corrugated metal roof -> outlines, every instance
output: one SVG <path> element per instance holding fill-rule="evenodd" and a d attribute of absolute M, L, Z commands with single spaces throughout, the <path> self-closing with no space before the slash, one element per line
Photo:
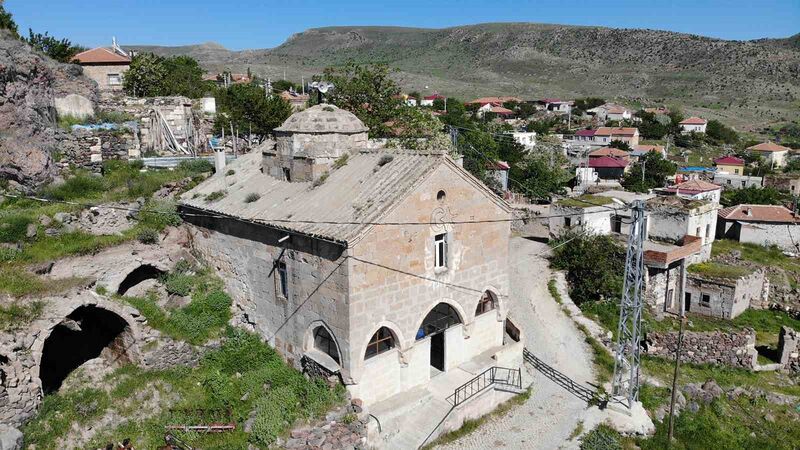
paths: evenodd
<path fill-rule="evenodd" d="M 324 183 L 315 187 L 311 182 L 287 182 L 261 173 L 261 155 L 257 153 L 247 154 L 225 168 L 235 170 L 234 176 L 216 175 L 183 195 L 181 204 L 196 208 L 263 223 L 317 237 L 329 238 L 343 243 L 349 242 L 361 234 L 369 225 L 360 222 L 375 222 L 437 167 L 443 164 L 450 164 L 458 170 L 463 170 L 441 153 L 405 150 L 382 149 L 362 152 L 349 157 L 347 164 L 331 171 Z M 226 191 L 226 195 L 219 200 L 208 202 L 204 198 L 215 191 Z M 261 198 L 249 203 L 244 201 L 249 194 L 257 194 Z M 302 223 L 305 222 L 341 222 L 336 224 L 328 223 Z"/>

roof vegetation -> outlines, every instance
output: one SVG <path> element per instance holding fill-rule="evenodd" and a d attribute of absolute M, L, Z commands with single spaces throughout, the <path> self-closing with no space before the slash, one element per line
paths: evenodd
<path fill-rule="evenodd" d="M 691 265 L 686 269 L 691 273 L 692 273 L 713 278 L 736 279 L 751 274 L 753 270 L 745 267 L 735 266 L 710 261 Z"/>
<path fill-rule="evenodd" d="M 601 205 L 605 205 L 613 202 L 612 198 L 603 196 L 589 195 L 584 195 L 576 198 L 568 198 L 557 201 L 557 205 L 567 207 L 571 207 L 584 208 Z"/>

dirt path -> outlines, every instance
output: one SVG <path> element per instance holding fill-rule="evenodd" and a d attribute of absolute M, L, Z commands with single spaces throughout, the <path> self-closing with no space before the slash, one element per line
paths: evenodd
<path fill-rule="evenodd" d="M 547 284 L 551 274 L 546 261 L 540 254 L 548 250 L 548 245 L 519 238 L 511 238 L 511 257 L 510 318 L 525 332 L 526 346 L 544 361 L 575 380 L 584 383 L 594 378 L 590 351 L 584 341 L 584 337 L 549 294 Z M 540 374 L 528 368 L 529 376 L 533 376 L 532 395 L 528 401 L 502 417 L 491 420 L 472 433 L 452 443 L 438 447 L 445 449 L 477 449 L 500 448 L 527 449 L 556 449 L 565 446 L 567 439 L 576 427 L 586 408 L 585 403 Z"/>

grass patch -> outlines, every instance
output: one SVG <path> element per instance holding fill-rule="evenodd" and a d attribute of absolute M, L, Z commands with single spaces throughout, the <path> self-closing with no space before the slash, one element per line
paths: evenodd
<path fill-rule="evenodd" d="M 422 447 L 422 450 L 430 450 L 440 445 L 451 443 L 459 439 L 472 433 L 482 425 L 495 417 L 499 417 L 504 415 L 513 408 L 518 405 L 524 404 L 530 397 L 532 391 L 529 387 L 527 390 L 498 405 L 496 409 L 489 413 L 476 419 L 469 419 L 465 420 L 460 428 L 443 434 L 434 440 Z"/>
<path fill-rule="evenodd" d="M 663 387 L 658 387 L 645 383 L 643 383 L 640 388 L 639 395 L 639 399 L 646 410 L 652 411 L 670 400 L 671 396 L 669 388 Z"/>
<path fill-rule="evenodd" d="M 244 200 L 245 203 L 251 203 L 256 201 L 260 199 L 261 198 L 260 194 L 256 193 L 248 193 Z"/>
<path fill-rule="evenodd" d="M 40 317 L 44 309 L 45 303 L 41 301 L 36 301 L 29 303 L 23 303 L 14 301 L 7 305 L 0 305 L 0 331 L 19 329 L 23 328 Z"/>
<path fill-rule="evenodd" d="M 800 260 L 788 257 L 776 246 L 767 247 L 748 243 L 740 243 L 735 241 L 722 239 L 723 240 L 715 240 L 712 246 L 712 257 L 729 253 L 734 250 L 741 252 L 741 258 L 765 266 L 769 266 L 778 267 L 796 274 L 800 274 Z"/>
<path fill-rule="evenodd" d="M 547 286 L 549 292 L 552 297 L 559 305 L 563 305 L 563 299 L 558 291 L 557 284 L 555 279 L 550 279 Z"/>
<path fill-rule="evenodd" d="M 594 429 L 587 433 L 581 440 L 580 449 L 583 450 L 623 450 L 622 438 L 618 432 L 606 424 L 600 424 Z"/>
<path fill-rule="evenodd" d="M 584 195 L 574 198 L 567 198 L 560 200 L 556 203 L 558 206 L 578 208 L 586 208 L 601 205 L 606 205 L 614 201 L 609 197 L 592 195 Z"/>
<path fill-rule="evenodd" d="M 12 265 L 6 265 L 6 267 L 0 266 L 0 292 L 9 294 L 15 297 L 21 297 L 31 295 L 39 295 L 56 294 L 87 282 L 85 278 L 46 279 L 38 276 L 20 267 Z"/>
<path fill-rule="evenodd" d="M 221 190 L 217 191 L 215 191 L 208 194 L 205 198 L 206 202 L 213 202 L 223 198 L 226 196 L 226 192 Z"/>
<path fill-rule="evenodd" d="M 83 388 L 46 396 L 40 413 L 23 428 L 26 445 L 34 445 L 38 448 L 58 448 L 72 426 L 97 426 L 92 421 L 113 409 L 129 419 L 103 426 L 82 448 L 104 448 L 107 442 L 118 442 L 123 437 L 129 437 L 136 448 L 156 448 L 163 445 L 165 425 L 236 421 L 238 426 L 233 432 L 204 434 L 187 432 L 176 432 L 177 436 L 194 447 L 211 449 L 248 448 L 248 442 L 261 447 L 273 446 L 276 436 L 285 434 L 293 422 L 322 416 L 330 407 L 344 401 L 344 389 L 340 386 L 332 390 L 321 380 L 307 380 L 301 373 L 286 365 L 275 351 L 262 342 L 257 335 L 228 327 L 223 345 L 207 354 L 197 368 L 177 367 L 166 370 L 147 370 L 129 365 L 116 370 L 104 380 L 109 387 L 108 391 Z M 242 425 L 253 410 L 257 412 L 252 434 L 244 433 Z M 157 407 L 145 402 L 158 398 Z"/>
<path fill-rule="evenodd" d="M 737 279 L 752 273 L 751 269 L 744 267 L 734 266 L 710 261 L 706 262 L 689 265 L 686 270 L 691 273 L 707 277 L 727 279 Z"/>

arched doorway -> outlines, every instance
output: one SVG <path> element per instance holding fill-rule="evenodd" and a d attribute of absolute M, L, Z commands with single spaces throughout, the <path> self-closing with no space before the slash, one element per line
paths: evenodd
<path fill-rule="evenodd" d="M 457 311 L 449 304 L 443 302 L 436 305 L 426 316 L 419 328 L 416 336 L 416 340 L 421 340 L 430 336 L 430 363 L 431 367 L 441 372 L 445 371 L 445 330 L 454 325 L 463 323 Z"/>
<path fill-rule="evenodd" d="M 54 327 L 44 342 L 39 372 L 43 392 L 47 394 L 58 390 L 66 377 L 85 362 L 97 357 L 107 348 L 106 354 L 111 358 L 110 362 L 123 363 L 130 361 L 125 343 L 126 338 L 130 331 L 128 324 L 123 318 L 111 311 L 91 305 L 84 305 L 76 309 L 60 323 Z"/>

